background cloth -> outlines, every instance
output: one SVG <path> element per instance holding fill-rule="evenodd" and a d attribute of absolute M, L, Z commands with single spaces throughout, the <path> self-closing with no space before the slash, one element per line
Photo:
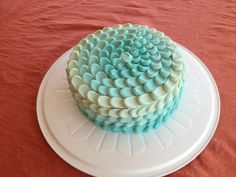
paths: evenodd
<path fill-rule="evenodd" d="M 54 61 L 66 51 L 78 43 L 85 36 L 105 26 L 128 22 L 148 25 L 164 32 L 175 41 L 185 46 L 198 56 L 207 66 L 216 80 L 221 95 L 221 115 L 219 125 L 213 138 L 205 150 L 193 161 L 185 167 L 170 175 L 171 177 L 212 176 L 230 177 L 236 174 L 236 100 L 236 3 L 232 0 L 184 0 L 180 1 L 174 0 L 167 1 L 135 0 L 111 0 L 107 1 L 101 0 L 94 1 L 88 0 L 46 0 L 42 1 L 32 0 L 0 0 L 0 176 L 5 177 L 67 177 L 87 177 L 90 176 L 75 169 L 61 159 L 48 145 L 40 131 L 36 115 L 36 98 L 39 86 L 46 72 Z"/>

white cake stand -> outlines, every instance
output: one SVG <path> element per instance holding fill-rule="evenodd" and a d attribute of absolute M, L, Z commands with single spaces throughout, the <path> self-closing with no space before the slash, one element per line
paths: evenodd
<path fill-rule="evenodd" d="M 214 80 L 207 68 L 197 57 L 188 50 L 182 46 L 178 45 L 179 50 L 183 57 L 188 70 L 183 95 L 178 108 L 166 123 L 158 129 L 149 133 L 137 134 L 118 134 L 104 131 L 100 128 L 96 127 L 80 113 L 71 95 L 66 78 L 65 68 L 71 49 L 61 56 L 51 67 L 45 76 L 39 89 L 37 100 L 37 112 L 39 124 L 43 134 L 48 143 L 59 156 L 74 167 L 91 175 L 102 177 L 140 177 L 161 176 L 169 174 L 184 166 L 194 159 L 206 146 L 212 137 L 214 133 L 218 123 L 220 111 L 220 100 L 218 91 Z"/>

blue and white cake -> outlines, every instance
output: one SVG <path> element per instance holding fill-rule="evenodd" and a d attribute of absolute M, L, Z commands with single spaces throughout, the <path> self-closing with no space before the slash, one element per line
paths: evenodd
<path fill-rule="evenodd" d="M 130 24 L 121 24 L 111 27 L 106 27 L 91 34 L 81 40 L 79 44 L 75 47 L 70 55 L 67 67 L 67 74 L 70 89 L 77 103 L 79 108 L 86 116 L 90 120 L 96 125 L 106 130 L 115 132 L 134 133 L 146 132 L 159 127 L 171 114 L 176 108 L 179 102 L 184 82 L 184 64 L 180 54 L 179 54 L 173 41 L 162 32 L 144 25 Z"/>

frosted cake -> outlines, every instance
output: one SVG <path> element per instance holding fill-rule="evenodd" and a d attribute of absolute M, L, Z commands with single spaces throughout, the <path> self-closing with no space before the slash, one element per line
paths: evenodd
<path fill-rule="evenodd" d="M 166 121 L 178 105 L 182 91 L 184 79 L 184 65 L 181 56 L 178 52 L 174 42 L 162 32 L 156 30 L 143 25 L 131 24 L 121 24 L 111 27 L 106 27 L 82 39 L 78 45 L 74 47 L 69 59 L 66 71 L 70 89 L 82 113 L 97 126 L 109 131 L 129 133 L 139 133 L 148 131 L 159 127 L 162 123 Z"/>

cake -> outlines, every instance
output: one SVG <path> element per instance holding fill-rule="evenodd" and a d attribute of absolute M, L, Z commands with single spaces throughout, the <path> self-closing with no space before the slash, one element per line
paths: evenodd
<path fill-rule="evenodd" d="M 144 25 L 132 24 L 121 24 L 111 27 L 106 27 L 91 34 L 81 40 L 73 49 L 69 57 L 66 70 L 70 90 L 81 112 L 97 126 L 102 128 L 108 131 L 130 133 L 136 133 L 147 132 L 158 127 L 169 118 L 173 111 L 177 108 L 181 95 L 184 82 L 184 65 L 183 60 L 177 49 L 176 44 L 167 36 L 162 32 Z"/>

